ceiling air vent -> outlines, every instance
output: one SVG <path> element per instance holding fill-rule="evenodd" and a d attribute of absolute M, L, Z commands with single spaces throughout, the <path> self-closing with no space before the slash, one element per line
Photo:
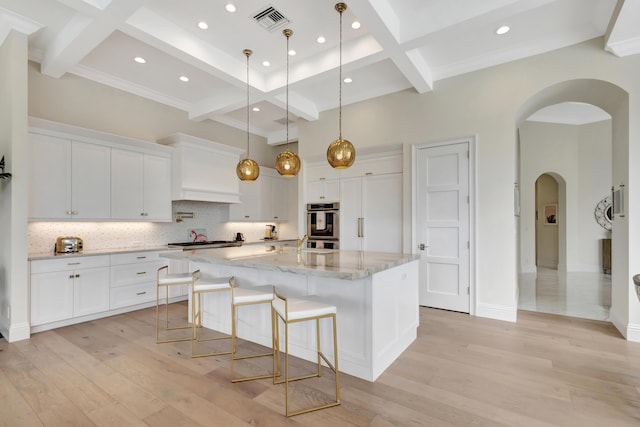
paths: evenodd
<path fill-rule="evenodd" d="M 253 19 L 265 29 L 271 32 L 284 26 L 291 21 L 287 18 L 279 11 L 272 6 L 268 6 L 260 11 L 253 15 Z"/>

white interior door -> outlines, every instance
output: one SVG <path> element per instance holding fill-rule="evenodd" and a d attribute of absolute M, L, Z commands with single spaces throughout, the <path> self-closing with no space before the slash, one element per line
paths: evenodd
<path fill-rule="evenodd" d="M 427 306 L 469 313 L 470 307 L 469 287 L 470 283 L 470 248 L 469 165 L 469 142 L 461 142 L 448 145 L 421 148 L 417 150 L 417 178 L 416 235 L 418 246 L 424 244 L 424 248 L 418 250 L 421 255 L 419 304 Z"/>

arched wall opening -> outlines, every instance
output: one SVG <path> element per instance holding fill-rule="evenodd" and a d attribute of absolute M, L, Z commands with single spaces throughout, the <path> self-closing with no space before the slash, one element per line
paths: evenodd
<path fill-rule="evenodd" d="M 522 128 L 526 126 L 526 120 L 535 112 L 545 107 L 565 102 L 580 102 L 595 105 L 608 113 L 611 117 L 611 164 L 609 165 L 610 183 L 625 183 L 629 175 L 629 94 L 619 87 L 606 81 L 590 79 L 579 79 L 559 83 L 542 90 L 527 100 L 516 113 L 515 123 L 519 133 L 516 139 L 518 157 L 516 161 L 517 179 L 516 185 L 523 191 L 527 184 L 523 181 L 521 159 L 527 155 L 522 144 Z M 612 272 L 612 297 L 611 314 L 612 320 L 623 333 L 629 318 L 629 225 L 623 218 L 614 218 L 612 230 L 612 256 L 615 265 Z M 521 203 L 520 216 L 517 221 L 517 246 L 520 252 L 518 271 L 526 272 L 534 263 L 523 262 L 526 255 L 525 248 L 521 247 L 524 235 L 532 232 L 526 228 L 532 225 L 524 218 L 525 210 L 525 199 L 521 194 Z M 573 199 L 578 189 L 579 181 L 562 173 L 566 186 L 565 190 L 564 217 L 571 216 L 570 210 L 579 208 Z M 562 267 L 563 247 L 559 245 L 559 268 L 578 269 L 585 267 L 573 265 L 571 239 L 567 239 L 565 249 L 565 265 Z M 564 231 L 564 235 L 579 233 L 579 224 L 569 223 Z M 563 216 L 563 203 L 559 202 L 559 216 Z M 559 229 L 559 241 L 562 240 L 563 231 Z M 549 171 L 558 173 L 558 169 L 550 168 Z"/>

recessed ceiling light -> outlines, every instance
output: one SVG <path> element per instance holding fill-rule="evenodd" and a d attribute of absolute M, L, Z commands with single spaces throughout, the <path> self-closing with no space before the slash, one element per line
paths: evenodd
<path fill-rule="evenodd" d="M 343 82 L 346 83 L 351 83 L 352 81 L 352 79 L 348 77 L 346 78 L 344 78 Z"/>
<path fill-rule="evenodd" d="M 361 25 L 359 21 L 354 21 L 351 26 L 353 30 L 354 29 L 358 29 L 362 26 Z"/>
<path fill-rule="evenodd" d="M 291 56 L 295 56 L 296 55 L 296 51 L 294 50 L 289 50 L 288 54 Z"/>
<path fill-rule="evenodd" d="M 255 112 L 259 112 L 260 110 L 260 108 L 258 107 L 253 107 L 252 111 L 253 110 Z"/>
<path fill-rule="evenodd" d="M 263 61 L 262 64 L 264 67 L 270 67 L 270 65 L 271 65 L 269 61 Z"/>
<path fill-rule="evenodd" d="M 188 82 L 189 80 L 190 79 L 186 76 L 180 76 L 179 79 L 183 82 Z"/>
<path fill-rule="evenodd" d="M 138 56 L 134 58 L 135 62 L 142 64 L 146 63 L 146 60 L 143 58 Z"/>
<path fill-rule="evenodd" d="M 321 44 L 325 43 L 326 39 L 324 37 L 320 36 L 317 39 L 317 43 Z"/>
<path fill-rule="evenodd" d="M 501 35 L 505 34 L 510 31 L 510 27 L 505 25 L 500 27 L 496 30 L 496 34 Z"/>
<path fill-rule="evenodd" d="M 236 7 L 232 3 L 228 3 L 225 7 L 226 11 L 230 12 L 232 13 L 236 11 Z"/>
<path fill-rule="evenodd" d="M 202 21 L 198 23 L 198 27 L 203 30 L 209 29 L 208 28 L 208 24 L 206 22 Z"/>

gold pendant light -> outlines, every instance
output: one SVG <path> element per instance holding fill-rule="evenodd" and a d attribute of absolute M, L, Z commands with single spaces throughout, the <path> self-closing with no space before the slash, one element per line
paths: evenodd
<path fill-rule="evenodd" d="M 339 77 L 340 81 L 339 92 L 339 137 L 328 146 L 327 153 L 327 160 L 332 167 L 338 169 L 344 169 L 348 168 L 354 163 L 356 155 L 356 150 L 352 143 L 348 140 L 342 137 L 342 25 L 342 14 L 347 8 L 346 3 L 337 3 L 334 8 L 340 13 L 340 33 L 339 68 Z"/>
<path fill-rule="evenodd" d="M 286 29 L 282 31 L 287 40 L 286 78 L 286 146 L 285 151 L 279 153 L 276 159 L 275 167 L 279 174 L 284 177 L 293 177 L 297 175 L 300 169 L 300 165 L 301 163 L 299 157 L 288 149 L 289 143 L 289 39 L 293 32 L 291 29 Z"/>
<path fill-rule="evenodd" d="M 249 58 L 252 53 L 248 48 L 242 51 L 246 55 L 247 69 L 247 75 L 246 79 L 247 91 L 247 107 L 246 111 L 247 117 L 247 130 L 246 134 L 247 138 L 247 156 L 237 164 L 236 171 L 238 178 L 242 181 L 254 181 L 258 178 L 260 170 L 259 171 L 259 166 L 255 161 L 250 158 L 249 151 L 249 138 L 250 140 L 249 124 Z"/>

